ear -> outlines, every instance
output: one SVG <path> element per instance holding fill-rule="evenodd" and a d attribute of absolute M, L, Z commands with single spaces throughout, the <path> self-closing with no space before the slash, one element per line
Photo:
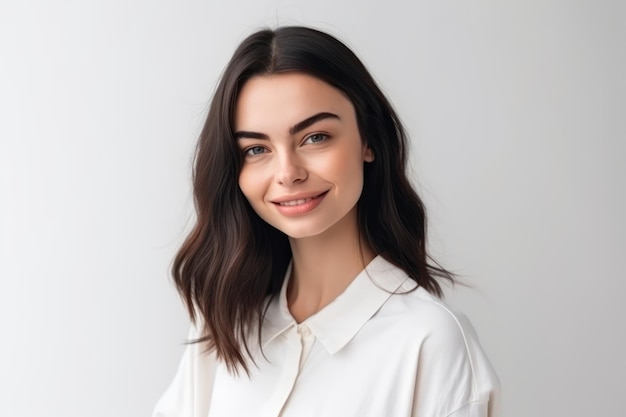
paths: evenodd
<path fill-rule="evenodd" d="M 374 161 L 375 157 L 373 152 L 366 143 L 363 148 L 363 160 L 368 163 Z"/>

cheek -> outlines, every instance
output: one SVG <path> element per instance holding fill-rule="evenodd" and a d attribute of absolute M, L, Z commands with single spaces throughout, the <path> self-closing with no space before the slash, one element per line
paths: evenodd
<path fill-rule="evenodd" d="M 239 177 L 238 183 L 241 190 L 244 195 L 248 200 L 250 204 L 254 206 L 255 201 L 259 194 L 262 195 L 261 188 L 261 183 L 259 175 L 255 175 L 254 170 L 244 167 L 241 171 Z"/>
<path fill-rule="evenodd" d="M 363 177 L 363 165 L 364 163 L 359 152 L 355 152 L 353 149 L 346 149 L 345 151 L 336 153 L 332 158 L 329 158 L 323 161 L 324 166 L 323 171 L 328 173 L 329 177 L 334 178 L 337 182 L 352 186 L 355 186 L 362 183 Z"/>

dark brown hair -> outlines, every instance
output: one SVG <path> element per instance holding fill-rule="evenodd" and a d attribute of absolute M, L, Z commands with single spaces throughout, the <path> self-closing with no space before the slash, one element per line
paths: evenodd
<path fill-rule="evenodd" d="M 239 46 L 225 69 L 213 97 L 205 124 L 198 142 L 194 162 L 193 183 L 197 222 L 177 254 L 172 268 L 174 280 L 194 322 L 201 318 L 204 335 L 199 341 L 205 341 L 230 370 L 236 372 L 240 366 L 247 372 L 250 353 L 247 341 L 252 329 L 260 330 L 267 301 L 279 292 L 291 257 L 287 236 L 263 221 L 253 210 L 238 187 L 238 179 L 242 161 L 242 153 L 235 139 L 233 129 L 234 110 L 239 91 L 247 80 L 254 76 L 290 72 L 305 73 L 322 80 L 341 91 L 349 98 L 355 109 L 358 127 L 363 141 L 372 149 L 375 159 L 364 166 L 364 187 L 358 203 L 358 220 L 361 234 L 372 250 L 403 270 L 423 288 L 437 295 L 441 295 L 441 288 L 435 277 L 454 280 L 451 274 L 429 259 L 426 249 L 426 220 L 424 206 L 406 176 L 407 140 L 405 132 L 394 110 L 364 66 L 351 50 L 334 37 L 314 29 L 302 27 L 284 27 L 274 30 L 261 30 L 247 37 Z"/>

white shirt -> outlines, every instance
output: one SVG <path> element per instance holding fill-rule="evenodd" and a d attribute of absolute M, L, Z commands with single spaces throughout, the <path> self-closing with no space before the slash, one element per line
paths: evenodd
<path fill-rule="evenodd" d="M 252 365 L 250 378 L 242 371 L 239 376 L 229 374 L 225 365 L 213 356 L 202 353 L 204 345 L 192 344 L 187 347 L 175 379 L 157 404 L 152 417 L 236 417 L 240 416 L 271 417 L 339 416 L 344 417 L 495 417 L 499 416 L 499 384 L 498 379 L 479 344 L 476 334 L 465 316 L 455 312 L 420 287 L 408 293 L 416 284 L 401 270 L 378 255 L 353 281 L 345 291 L 330 304 L 300 324 L 295 321 L 289 312 L 286 299 L 287 278 L 279 295 L 270 305 L 263 324 L 262 339 L 263 354 L 259 349 L 257 340 L 249 344 L 257 366 Z M 198 335 L 193 328 L 191 338 Z"/>

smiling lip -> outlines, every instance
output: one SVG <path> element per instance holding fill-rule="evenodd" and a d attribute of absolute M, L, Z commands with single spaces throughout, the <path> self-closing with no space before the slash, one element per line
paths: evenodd
<path fill-rule="evenodd" d="M 326 191 L 320 194 L 306 195 L 305 194 L 285 197 L 274 200 L 272 202 L 281 214 L 289 216 L 295 216 L 308 213 L 317 207 L 322 201 L 328 191 Z"/>

